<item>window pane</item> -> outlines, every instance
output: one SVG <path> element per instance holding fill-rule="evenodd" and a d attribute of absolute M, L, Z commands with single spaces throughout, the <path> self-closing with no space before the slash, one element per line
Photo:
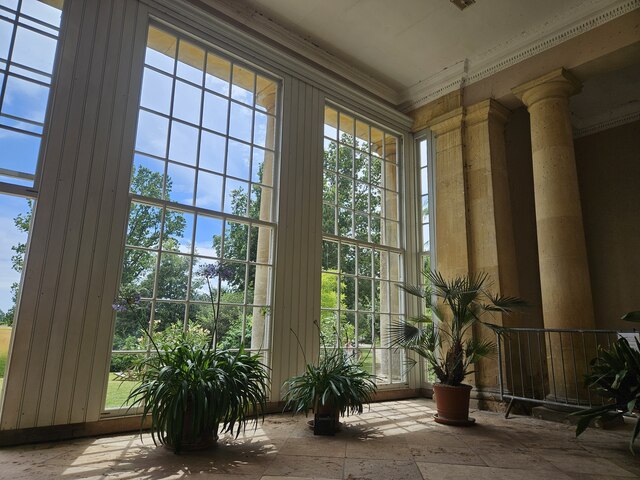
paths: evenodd
<path fill-rule="evenodd" d="M 255 85 L 255 74 L 249 70 L 234 64 L 233 71 L 233 79 L 231 91 L 231 97 L 234 99 L 249 105 L 253 104 L 253 100 Z"/>
<path fill-rule="evenodd" d="M 11 61 L 50 74 L 53 69 L 54 60 L 57 43 L 56 39 L 43 35 L 22 27 L 17 27 L 15 42 Z"/>
<path fill-rule="evenodd" d="M 165 211 L 165 223 L 173 222 L 181 228 L 170 231 L 165 227 L 164 231 L 162 250 L 174 251 L 184 253 L 191 253 L 194 222 L 194 215 L 190 213 L 168 209 Z"/>
<path fill-rule="evenodd" d="M 130 188 L 132 193 L 152 198 L 165 198 L 164 191 L 165 184 L 164 179 L 164 174 L 165 162 L 139 154 L 135 154 L 133 164 Z"/>
<path fill-rule="evenodd" d="M 133 202 L 130 208 L 126 244 L 130 246 L 154 249 L 159 248 L 160 237 L 160 233 L 162 222 L 163 212 L 161 207 L 154 206 L 146 204 Z"/>
<path fill-rule="evenodd" d="M 171 138 L 169 148 L 169 159 L 190 165 L 195 166 L 196 164 L 198 141 L 198 129 L 180 122 L 171 121 Z"/>
<path fill-rule="evenodd" d="M 328 107 L 325 107 L 324 133 L 325 137 L 327 137 L 333 140 L 337 139 L 337 133 L 338 115 L 336 111 Z"/>
<path fill-rule="evenodd" d="M 205 91 L 204 100 L 203 127 L 221 133 L 226 134 L 227 128 L 228 106 L 228 100 L 216 95 L 206 92 Z"/>
<path fill-rule="evenodd" d="M 153 155 L 164 158 L 166 154 L 169 121 L 165 118 L 149 112 L 141 110 L 139 113 L 138 121 L 136 145 L 136 150 Z"/>
<path fill-rule="evenodd" d="M 236 138 L 247 142 L 251 142 L 252 132 L 252 110 L 249 108 L 232 101 L 231 108 L 229 130 L 229 135 Z"/>
<path fill-rule="evenodd" d="M 195 243 L 195 249 L 194 253 L 198 255 L 213 257 L 220 257 L 220 242 L 222 231 L 222 220 L 218 218 L 201 215 L 198 215 L 197 220 Z"/>
<path fill-rule="evenodd" d="M 227 175 L 228 175 L 248 180 L 250 168 L 251 148 L 250 146 L 237 141 L 229 140 L 228 146 L 227 167 Z"/>
<path fill-rule="evenodd" d="M 248 183 L 227 178 L 225 182 L 224 212 L 240 216 L 248 216 Z"/>
<path fill-rule="evenodd" d="M 204 50 L 190 42 L 181 39 L 179 43 L 178 58 L 178 62 L 176 72 L 177 76 L 201 86 L 203 80 L 204 60 Z"/>
<path fill-rule="evenodd" d="M 199 168 L 210 170 L 220 173 L 224 173 L 224 160 L 225 156 L 226 140 L 224 136 L 202 131 L 201 134 L 200 155 Z"/>
<path fill-rule="evenodd" d="M 352 117 L 342 113 L 340 113 L 339 120 L 340 129 L 339 134 L 339 141 L 348 145 L 354 145 L 354 120 Z"/>
<path fill-rule="evenodd" d="M 199 172 L 198 177 L 196 204 L 198 207 L 216 211 L 222 211 L 222 198 L 223 176 L 204 172 Z"/>
<path fill-rule="evenodd" d="M 201 89 L 188 84 L 185 82 L 179 80 L 175 83 L 173 115 L 174 117 L 188 122 L 194 124 L 200 124 L 200 116 L 202 91 Z"/>
<path fill-rule="evenodd" d="M 229 84 L 231 68 L 230 62 L 212 53 L 207 53 L 207 65 L 205 79 L 205 87 L 216 92 L 226 96 L 229 95 Z"/>
<path fill-rule="evenodd" d="M 252 166 L 251 173 L 252 171 L 251 180 L 254 182 L 260 183 L 269 186 L 273 186 L 274 162 L 274 153 L 257 148 L 254 147 L 252 153 Z"/>
<path fill-rule="evenodd" d="M 171 77 L 167 76 L 148 68 L 145 68 L 141 96 L 141 106 L 145 107 L 158 112 L 168 115 L 170 110 L 171 102 L 172 81 Z"/>
<path fill-rule="evenodd" d="M 166 189 L 168 200 L 186 205 L 193 205 L 195 185 L 195 169 L 171 163 L 169 163 L 167 168 Z"/>
<path fill-rule="evenodd" d="M 176 37 L 153 26 L 149 26 L 149 30 L 145 61 L 146 64 L 153 66 L 173 75 L 174 69 L 175 59 L 177 48 L 177 41 Z"/>
<path fill-rule="evenodd" d="M 46 111 L 49 92 L 49 87 L 41 85 L 22 79 L 11 76 L 9 76 L 6 83 L 5 95 L 2 106 L 2 113 L 28 120 L 36 122 L 43 123 Z"/>
<path fill-rule="evenodd" d="M 30 135 L 0 128 L 0 168 L 33 175 L 36 171 L 37 163 L 41 140 L 39 136 Z"/>
<path fill-rule="evenodd" d="M 274 81 L 258 75 L 256 82 L 256 109 L 262 111 L 268 112 L 272 114 L 275 112 L 277 97 L 277 85 Z"/>
<path fill-rule="evenodd" d="M 190 266 L 190 258 L 186 256 L 168 253 L 161 253 L 160 267 L 158 275 L 157 294 L 157 298 L 161 299 L 182 300 L 186 300 L 187 290 L 187 284 L 189 276 Z"/>

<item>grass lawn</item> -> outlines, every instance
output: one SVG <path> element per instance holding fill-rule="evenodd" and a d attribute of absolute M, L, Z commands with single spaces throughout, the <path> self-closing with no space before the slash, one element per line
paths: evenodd
<path fill-rule="evenodd" d="M 0 390 L 2 390 L 2 386 L 4 383 L 4 371 L 5 367 L 7 364 L 7 352 L 0 352 Z"/>
<path fill-rule="evenodd" d="M 109 377 L 105 407 L 108 408 L 119 408 L 126 406 L 125 401 L 129 394 L 140 382 L 124 380 L 126 381 L 123 381 L 117 378 L 115 373 L 109 373 Z"/>
<path fill-rule="evenodd" d="M 0 352 L 0 379 L 3 378 L 5 370 L 7 358 L 7 352 Z"/>

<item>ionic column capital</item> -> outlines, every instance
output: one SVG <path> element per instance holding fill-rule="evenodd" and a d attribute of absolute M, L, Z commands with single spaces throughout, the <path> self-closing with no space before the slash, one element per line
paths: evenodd
<path fill-rule="evenodd" d="M 539 101 L 554 98 L 560 98 L 567 99 L 568 97 L 577 93 L 581 90 L 582 84 L 571 72 L 563 68 L 559 68 L 547 74 L 513 88 L 512 92 L 529 108 Z"/>

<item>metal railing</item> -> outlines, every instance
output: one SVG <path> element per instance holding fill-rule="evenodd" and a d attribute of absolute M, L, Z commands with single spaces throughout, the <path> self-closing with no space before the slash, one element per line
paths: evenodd
<path fill-rule="evenodd" d="M 589 372 L 591 360 L 597 356 L 599 346 L 610 347 L 621 335 L 628 338 L 638 335 L 637 331 L 526 328 L 504 328 L 492 327 L 496 334 L 499 388 L 502 401 L 510 401 L 504 418 L 508 416 L 515 402 L 519 402 L 577 408 L 588 408 L 605 403 L 601 398 L 589 391 L 584 384 L 584 376 Z"/>

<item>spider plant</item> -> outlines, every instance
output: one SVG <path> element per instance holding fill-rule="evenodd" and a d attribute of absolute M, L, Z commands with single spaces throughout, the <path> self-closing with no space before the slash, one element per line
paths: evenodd
<path fill-rule="evenodd" d="M 169 349 L 163 351 L 156 349 L 155 353 L 137 366 L 141 384 L 130 393 L 128 400 L 134 406 L 139 405 L 143 407 L 143 419 L 151 415 L 151 430 L 154 443 L 167 444 L 178 453 L 184 448 L 197 447 L 197 443 L 208 438 L 214 442 L 219 432 L 238 435 L 250 421 L 257 422 L 267 400 L 268 375 L 258 354 L 250 354 L 241 347 L 238 351 L 224 350 L 215 350 L 209 345 L 194 343 L 184 337 Z"/>
<path fill-rule="evenodd" d="M 421 298 L 426 305 L 427 313 L 392 324 L 390 331 L 390 341 L 392 346 L 405 348 L 416 353 L 427 361 L 441 384 L 453 386 L 461 385 L 467 375 L 473 372 L 472 366 L 481 359 L 493 353 L 496 347 L 491 341 L 474 338 L 470 330 L 474 323 L 481 322 L 483 315 L 492 312 L 508 313 L 527 304 L 518 297 L 501 296 L 487 292 L 488 278 L 487 273 L 469 274 L 447 280 L 437 271 L 425 271 L 426 286 L 403 285 L 399 286 L 409 294 Z"/>
<path fill-rule="evenodd" d="M 313 410 L 317 421 L 319 412 L 324 412 L 333 418 L 329 433 L 333 433 L 338 425 L 338 415 L 362 414 L 364 405 L 370 402 L 377 389 L 372 376 L 363 368 L 362 362 L 338 347 L 326 348 L 322 334 L 321 339 L 324 348 L 318 359 L 317 364 L 307 362 L 305 370 L 303 374 L 289 378 L 284 384 L 284 398 L 286 402 L 285 409 L 290 409 L 295 413 L 303 412 L 307 414 L 309 410 Z M 318 432 L 314 424 L 314 432 Z"/>
<path fill-rule="evenodd" d="M 302 412 L 307 413 L 311 408 L 316 412 L 324 406 L 334 409 L 344 415 L 362 413 L 364 404 L 369 403 L 373 394 L 376 390 L 376 386 L 368 372 L 363 369 L 361 364 L 351 356 L 344 353 L 341 349 L 336 348 L 326 352 L 320 359 L 317 365 L 308 362 L 304 374 L 289 378 L 285 383 L 285 399 L 287 403 L 285 408 L 290 408 L 296 413 Z"/>
<path fill-rule="evenodd" d="M 255 354 L 246 351 L 242 345 L 236 350 L 217 348 L 217 333 L 222 294 L 218 294 L 215 302 L 210 279 L 217 277 L 217 292 L 221 292 L 221 283 L 229 273 L 229 267 L 223 263 L 202 266 L 200 273 L 208 284 L 213 313 L 213 329 L 204 340 L 184 332 L 172 344 L 163 344 L 161 349 L 147 330 L 143 329 L 152 347 L 150 355 L 134 367 L 141 384 L 132 391 L 126 401 L 133 406 L 142 406 L 142 422 L 151 414 L 151 431 L 154 442 L 171 446 L 177 454 L 183 449 L 200 449 L 214 444 L 219 432 L 238 435 L 250 421 L 257 422 L 267 402 L 269 377 L 266 368 L 261 362 L 259 353 Z M 131 300 L 117 300 L 112 307 L 117 310 L 135 309 L 141 298 L 137 295 Z"/>

